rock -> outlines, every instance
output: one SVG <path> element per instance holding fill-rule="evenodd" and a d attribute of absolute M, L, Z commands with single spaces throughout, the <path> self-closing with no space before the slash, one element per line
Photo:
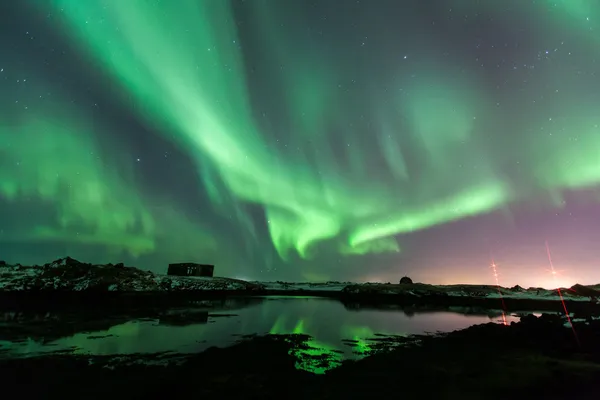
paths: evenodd
<path fill-rule="evenodd" d="M 91 264 L 89 264 L 83 263 L 77 260 L 67 256 L 68 257 L 58 259 L 53 261 L 50 263 L 43 264 L 45 268 L 51 268 L 68 267 L 72 267 L 91 266 Z"/>
<path fill-rule="evenodd" d="M 412 279 L 406 276 L 405 276 L 401 278 L 399 283 L 402 284 L 413 284 L 413 283 Z"/>
<path fill-rule="evenodd" d="M 7 263 L 5 261 L 1 260 L 0 261 L 0 267 L 8 266 L 7 265 Z"/>
<path fill-rule="evenodd" d="M 539 317 L 535 317 L 537 316 L 531 314 L 521 317 L 520 321 L 523 327 L 530 328 L 549 329 L 547 328 L 552 327 L 561 328 L 564 324 L 565 320 L 564 317 L 559 314 L 552 314 L 544 313 Z"/>
<path fill-rule="evenodd" d="M 600 297 L 600 291 L 584 286 L 580 284 L 576 284 L 568 290 L 580 296 L 589 297 L 593 299 L 596 299 Z"/>
<path fill-rule="evenodd" d="M 215 278 L 211 280 L 199 280 L 182 277 L 170 278 L 133 267 L 127 267 L 122 263 L 114 265 L 110 264 L 94 264 L 81 262 L 68 256 L 40 266 L 27 266 L 21 267 L 15 266 L 8 271 L 3 270 L 3 274 L 0 278 L 0 286 L 2 291 L 42 291 L 105 292 L 135 292 L 180 291 L 264 291 L 265 286 L 226 278 Z"/>
<path fill-rule="evenodd" d="M 531 314 L 526 314 L 528 315 L 525 315 L 520 318 L 520 322 L 524 324 L 529 324 L 537 322 L 537 318 L 538 319 L 535 315 Z"/>

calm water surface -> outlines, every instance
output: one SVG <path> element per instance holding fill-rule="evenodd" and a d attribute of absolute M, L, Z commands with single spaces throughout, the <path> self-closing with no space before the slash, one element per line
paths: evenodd
<path fill-rule="evenodd" d="M 272 297 L 260 299 L 198 302 L 188 307 L 162 310 L 151 317 L 137 317 L 129 319 L 125 316 L 91 316 L 87 313 L 62 315 L 50 313 L 33 315 L 24 315 L 5 312 L 0 327 L 0 357 L 32 356 L 65 350 L 74 354 L 105 355 L 117 355 L 170 352 L 183 354 L 200 352 L 212 346 L 223 347 L 231 345 L 240 339 L 240 335 L 301 333 L 312 336 L 311 346 L 338 354 L 341 359 L 360 357 L 360 348 L 367 348 L 375 337 L 398 335 L 422 334 L 428 332 L 446 332 L 464 328 L 476 324 L 502 321 L 501 312 L 483 311 L 478 315 L 444 311 L 417 311 L 362 309 L 349 309 L 335 299 L 312 298 L 308 297 L 282 298 Z M 19 329 L 21 333 L 15 335 L 15 329 Z M 509 321 L 517 318 L 508 316 Z M 29 331 L 22 332 L 28 326 Z"/>

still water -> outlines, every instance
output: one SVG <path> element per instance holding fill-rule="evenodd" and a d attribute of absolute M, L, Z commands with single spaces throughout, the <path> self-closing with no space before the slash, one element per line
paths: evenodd
<path fill-rule="evenodd" d="M 55 352 L 92 355 L 121 355 L 147 353 L 172 353 L 185 354 L 201 352 L 211 346 L 224 347 L 234 344 L 242 335 L 302 333 L 312 336 L 311 346 L 337 354 L 340 360 L 360 357 L 361 349 L 365 349 L 377 337 L 454 331 L 476 324 L 502 321 L 502 313 L 494 311 L 458 309 L 454 312 L 419 309 L 370 309 L 345 305 L 337 300 L 311 297 L 267 297 L 263 298 L 218 300 L 196 302 L 185 307 L 155 310 L 149 315 L 140 314 L 134 315 L 95 315 L 92 310 L 64 313 L 28 314 L 5 312 L 0 325 L 0 357 L 14 357 L 33 356 Z"/>

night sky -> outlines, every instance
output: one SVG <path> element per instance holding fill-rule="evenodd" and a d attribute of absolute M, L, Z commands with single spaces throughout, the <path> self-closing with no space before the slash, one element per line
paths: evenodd
<path fill-rule="evenodd" d="M 545 286 L 600 282 L 600 3 L 594 0 L 288 0 L 34 0 L 0 2 L 0 260 L 39 264 L 66 255 L 93 263 L 118 262 L 163 273 L 168 262 L 192 261 L 216 264 L 216 274 L 247 279 L 397 281 L 403 274 L 427 283 L 496 283 L 490 264 L 496 261 L 500 285 Z M 545 242 L 551 251 L 556 278 L 552 276 Z"/>

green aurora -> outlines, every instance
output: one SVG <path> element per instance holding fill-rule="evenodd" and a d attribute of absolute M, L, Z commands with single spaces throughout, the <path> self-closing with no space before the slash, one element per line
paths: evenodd
<path fill-rule="evenodd" d="M 38 3 L 37 12 L 52 14 L 51 25 L 69 40 L 79 54 L 103 74 L 119 107 L 144 123 L 188 158 L 195 169 L 188 189 L 206 198 L 199 215 L 190 217 L 173 194 L 145 188 L 126 153 L 107 151 L 121 142 L 109 121 L 70 100 L 69 88 L 52 87 L 53 106 L 34 107 L 0 126 L 0 152 L 6 153 L 0 173 L 0 195 L 11 210 L 33 210 L 40 215 L 33 223 L 21 223 L 10 236 L 0 235 L 4 242 L 61 242 L 73 249 L 80 245 L 102 247 L 110 256 L 153 257 L 160 253 L 160 259 L 194 257 L 201 253 L 223 266 L 220 275 L 294 264 L 305 279 L 330 277 L 320 265 L 326 260 L 405 251 L 403 236 L 433 227 L 509 208 L 516 203 L 535 203 L 538 208 L 563 207 L 566 190 L 595 192 L 600 182 L 600 113 L 582 91 L 588 85 L 588 77 L 574 72 L 568 60 L 599 53 L 600 6 L 587 1 L 507 2 L 526 16 L 536 15 L 537 21 L 530 29 L 540 37 L 532 40 L 531 64 L 538 63 L 536 73 L 528 75 L 530 89 L 520 92 L 512 105 L 507 94 L 490 95 L 483 71 L 456 58 L 439 56 L 442 44 L 423 34 L 409 57 L 387 57 L 391 44 L 361 58 L 343 45 L 329 50 L 327 39 L 299 43 L 300 22 L 279 23 L 302 7 L 265 0 L 238 2 L 207 0 L 149 1 L 52 0 Z M 339 87 L 365 65 L 370 66 L 360 99 L 346 94 Z M 481 7 L 508 25 L 511 17 L 490 2 Z M 252 76 L 251 51 L 259 52 L 266 66 Z M 477 2 L 453 0 L 458 11 L 470 12 Z M 412 62 L 413 75 L 392 72 L 402 62 Z M 558 45 L 577 39 L 570 56 Z M 38 72 L 35 81 L 50 88 L 53 82 Z M 521 112 L 522 104 L 534 104 L 543 91 L 546 100 Z M 254 266 L 239 266 L 252 253 Z M 267 110 L 270 101 L 278 104 L 276 115 Z M 235 23 L 243 7 L 245 26 Z M 262 222 L 249 209 L 263 209 Z M 269 100 L 257 100 L 260 92 L 268 92 Z M 428 32 L 413 23 L 415 32 Z M 490 141 L 491 134 L 506 139 Z M 386 90 L 366 89 L 385 85 Z M 232 235 L 224 226 L 237 230 Z"/>

